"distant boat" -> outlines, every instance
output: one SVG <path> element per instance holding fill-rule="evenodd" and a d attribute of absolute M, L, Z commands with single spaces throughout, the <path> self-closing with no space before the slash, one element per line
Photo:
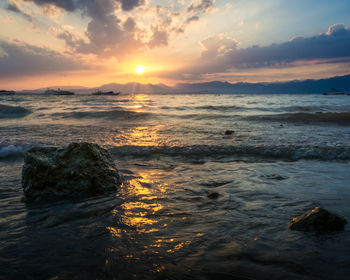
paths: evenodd
<path fill-rule="evenodd" d="M 119 92 L 110 91 L 104 92 L 99 90 L 94 92 L 93 91 L 92 95 L 118 95 L 121 93 Z"/>
<path fill-rule="evenodd" d="M 330 92 L 326 92 L 322 94 L 324 95 L 347 95 L 345 92 L 336 90 L 335 88 L 332 88 Z"/>
<path fill-rule="evenodd" d="M 15 95 L 15 91 L 1 90 L 0 91 L 0 95 Z"/>
<path fill-rule="evenodd" d="M 74 95 L 74 92 L 62 90 L 58 89 L 58 90 L 47 89 L 44 93 L 44 94 L 49 95 Z"/>

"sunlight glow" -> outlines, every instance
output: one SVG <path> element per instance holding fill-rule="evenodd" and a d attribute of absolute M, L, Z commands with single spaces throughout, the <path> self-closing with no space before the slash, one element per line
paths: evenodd
<path fill-rule="evenodd" d="M 144 73 L 146 69 L 147 68 L 143 65 L 137 65 L 135 69 L 134 69 L 136 73 L 140 75 Z"/>

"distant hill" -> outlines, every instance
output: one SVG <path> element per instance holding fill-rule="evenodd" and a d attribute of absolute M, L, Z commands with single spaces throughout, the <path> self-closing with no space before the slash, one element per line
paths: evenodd
<path fill-rule="evenodd" d="M 232 83 L 215 81 L 204 83 L 182 84 L 178 84 L 175 88 L 177 92 L 200 93 L 288 93 L 292 94 L 299 93 L 321 93 L 330 91 L 331 88 L 336 88 L 337 90 L 349 92 L 350 90 L 350 74 L 345 76 L 342 76 L 325 79 L 315 80 L 308 80 L 283 82 L 263 83 Z"/>
<path fill-rule="evenodd" d="M 112 83 L 110 84 L 102 85 L 102 86 L 98 88 L 103 91 L 119 91 L 123 93 L 166 93 L 173 92 L 173 89 L 163 84 L 148 84 L 134 83 L 120 84 Z"/>
<path fill-rule="evenodd" d="M 123 94 L 144 93 L 153 93 L 157 94 L 162 93 L 216 93 L 229 94 L 238 93 L 247 94 L 251 93 L 260 94 L 269 93 L 284 94 L 300 94 L 307 93 L 314 94 L 328 92 L 333 88 L 334 88 L 340 91 L 350 92 L 350 75 L 344 75 L 325 79 L 315 80 L 299 80 L 284 82 L 249 83 L 233 83 L 217 81 L 198 83 L 181 83 L 172 87 L 162 84 L 150 84 L 132 83 L 122 84 L 114 83 L 106 84 L 96 88 L 90 88 L 78 86 L 62 86 L 50 87 L 55 89 L 59 88 L 63 90 L 69 90 L 79 94 L 89 94 L 96 90 L 109 91 L 119 91 Z M 40 92 L 44 92 L 47 88 L 43 88 L 35 90 L 22 91 L 23 93 Z"/>

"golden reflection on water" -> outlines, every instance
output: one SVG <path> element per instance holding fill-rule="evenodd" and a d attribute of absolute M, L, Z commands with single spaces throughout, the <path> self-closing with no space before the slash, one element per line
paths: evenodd
<path fill-rule="evenodd" d="M 119 229 L 112 227 L 106 227 L 106 228 L 110 233 L 113 237 L 121 237 L 121 229 Z"/>
<path fill-rule="evenodd" d="M 184 241 L 186 242 L 181 242 L 175 245 L 172 249 L 168 249 L 167 252 L 170 253 L 175 253 L 175 251 L 177 251 L 191 244 L 191 241 Z"/>
<path fill-rule="evenodd" d="M 159 170 L 148 170 L 138 173 L 138 177 L 130 179 L 122 185 L 121 192 L 125 198 L 121 206 L 121 211 L 115 211 L 116 216 L 120 214 L 121 222 L 128 227 L 122 230 L 114 227 L 107 227 L 107 229 L 113 237 L 120 238 L 122 234 L 127 234 L 131 240 L 135 238 L 134 234 L 146 234 L 155 233 L 154 240 L 150 234 L 150 239 L 147 243 L 143 245 L 142 250 L 137 254 L 151 254 L 159 256 L 159 258 L 163 258 L 165 253 L 171 255 L 183 250 L 193 242 L 189 240 L 180 240 L 172 237 L 166 234 L 166 230 L 168 223 L 162 219 L 161 211 L 166 207 L 163 202 L 169 187 L 167 184 L 157 179 L 162 175 Z M 124 256 L 126 259 L 139 260 L 141 255 L 136 255 L 131 252 Z M 166 268 L 160 264 L 154 264 L 153 271 L 158 273 L 163 271 Z M 200 238 L 204 235 L 198 232 L 195 238 Z"/>
<path fill-rule="evenodd" d="M 159 222 L 159 218 L 156 216 L 159 211 L 163 209 L 163 205 L 160 202 L 166 191 L 167 184 L 159 183 L 152 179 L 160 173 L 152 170 L 152 171 L 139 173 L 139 177 L 131 179 L 124 185 L 122 187 L 123 195 L 127 198 L 121 206 L 123 213 L 121 219 L 124 224 L 135 229 L 139 233 L 149 233 L 159 231 L 159 229 L 154 225 Z M 134 200 L 136 197 L 137 201 Z M 164 224 L 162 224 L 163 228 Z"/>
<path fill-rule="evenodd" d="M 167 145 L 171 142 L 170 137 L 165 134 L 161 132 L 164 128 L 168 128 L 169 124 L 161 124 L 152 122 L 152 124 L 149 123 L 137 126 L 132 125 L 128 127 L 121 130 L 114 131 L 110 131 L 106 136 L 103 143 L 104 145 L 117 146 L 129 145 L 142 146 L 163 146 Z M 147 112 L 141 108 L 147 107 L 151 101 L 147 95 L 138 94 L 132 97 L 133 99 L 132 104 L 123 107 L 136 113 Z"/>
<path fill-rule="evenodd" d="M 151 146 L 155 146 L 166 145 L 168 140 L 160 135 L 159 132 L 165 125 L 155 125 L 153 126 L 141 126 L 129 128 L 119 131 L 111 131 L 104 141 L 104 145 L 115 146 L 131 145 L 138 146 L 145 146 L 143 147 Z"/>
<path fill-rule="evenodd" d="M 153 126 L 142 126 L 136 127 L 126 131 L 124 137 L 128 140 L 127 144 L 129 145 L 144 146 L 157 146 L 163 144 L 165 144 L 165 140 L 160 137 L 159 132 L 164 126 L 165 125 L 155 125 Z"/>

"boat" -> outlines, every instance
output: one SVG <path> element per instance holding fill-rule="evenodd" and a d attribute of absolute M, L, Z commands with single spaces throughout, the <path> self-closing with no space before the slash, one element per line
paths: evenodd
<path fill-rule="evenodd" d="M 345 92 L 337 90 L 334 88 L 332 88 L 330 92 L 326 92 L 322 94 L 324 95 L 347 95 Z"/>
<path fill-rule="evenodd" d="M 118 95 L 121 93 L 119 92 L 109 91 L 105 92 L 98 90 L 94 92 L 93 91 L 92 95 Z"/>
<path fill-rule="evenodd" d="M 15 95 L 15 91 L 1 90 L 0 91 L 0 95 Z"/>
<path fill-rule="evenodd" d="M 63 90 L 57 89 L 59 90 L 47 89 L 44 93 L 44 94 L 49 95 L 74 95 L 74 92 Z"/>

